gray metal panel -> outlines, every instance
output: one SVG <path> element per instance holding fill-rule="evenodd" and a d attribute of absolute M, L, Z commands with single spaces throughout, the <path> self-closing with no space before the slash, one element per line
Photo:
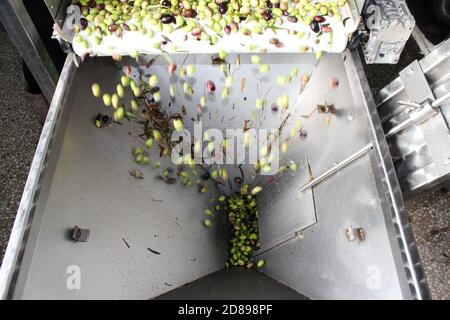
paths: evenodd
<path fill-rule="evenodd" d="M 260 236 L 261 250 L 266 250 L 294 237 L 300 231 L 316 223 L 316 215 L 314 201 L 314 196 L 311 189 L 303 193 L 292 194 L 291 189 L 299 189 L 301 185 L 298 182 L 298 178 L 287 174 L 283 179 L 275 184 L 270 185 L 259 195 L 258 200 L 260 218 L 259 222 L 260 228 Z"/>
<path fill-rule="evenodd" d="M 410 100 L 408 101 L 414 102 L 420 104 L 428 100 L 434 100 L 434 96 L 425 77 L 418 61 L 416 60 L 407 67 L 399 73 L 401 79 L 405 87 L 405 89 Z"/>
<path fill-rule="evenodd" d="M 163 183 L 153 178 L 156 173 L 148 170 L 143 181 L 136 181 L 127 172 L 136 166 L 130 152 L 139 141 L 133 135 L 137 132 L 133 124 L 99 130 L 93 125 L 92 120 L 101 108 L 102 103 L 90 95 L 90 85 L 93 80 L 101 83 L 104 91 L 113 91 L 120 74 L 120 68 L 108 59 L 96 59 L 84 64 L 76 72 L 74 81 L 66 84 L 64 95 L 67 100 L 60 108 L 65 112 L 59 123 L 61 129 L 55 136 L 53 151 L 48 156 L 48 168 L 42 180 L 45 187 L 23 206 L 35 212 L 33 221 L 27 221 L 31 227 L 17 282 L 10 284 L 14 298 L 151 298 L 222 268 L 227 255 L 227 234 L 225 225 L 217 222 L 212 230 L 204 227 L 201 222 L 203 210 L 209 207 L 209 195 L 200 195 L 198 191 Z M 230 128 L 242 128 L 243 118 L 250 118 L 256 95 L 266 94 L 269 100 L 275 100 L 279 93 L 274 90 L 267 94 L 268 88 L 275 86 L 275 78 L 248 76 L 257 73 L 257 67 L 250 63 L 250 55 L 241 56 L 241 65 L 233 72 L 236 79 L 246 76 L 249 90 L 245 96 L 239 91 L 239 81 L 230 91 L 230 98 L 222 101 L 212 95 L 205 127 Z M 294 64 L 306 72 L 311 72 L 315 63 L 314 55 L 306 55 L 289 58 L 288 54 L 264 59 L 283 74 L 288 74 Z M 220 87 L 224 80 L 216 66 L 212 67 L 210 56 L 188 56 L 186 63 L 197 64 L 198 84 L 212 79 Z M 73 244 L 66 239 L 66 230 L 76 224 L 91 231 L 89 242 Z M 80 266 L 82 273 L 82 290 L 70 290 L 66 289 L 67 269 L 71 265 Z M 151 66 L 164 84 L 169 81 L 165 61 L 162 57 Z M 189 106 L 203 94 L 203 90 L 195 90 L 193 97 L 177 94 L 177 107 L 184 105 Z M 278 127 L 277 114 L 267 115 L 264 124 Z M 298 83 L 292 83 L 287 86 L 292 96 L 298 93 Z M 168 101 L 168 89 L 162 88 L 162 101 Z M 196 111 L 189 107 L 187 119 L 193 117 Z M 162 253 L 156 256 L 148 251 L 147 246 Z M 178 55 L 176 62 L 181 65 L 185 57 Z M 21 246 L 20 238 L 10 247 Z M 229 168 L 230 176 L 233 171 L 239 172 L 238 168 Z M 237 61 L 236 56 L 230 55 L 229 61 Z M 236 101 L 236 108 L 232 107 L 230 101 Z M 40 153 L 38 161 L 45 156 Z M 29 184 L 36 185 L 36 180 Z M 129 249 L 122 238 L 129 244 Z"/>
<path fill-rule="evenodd" d="M 306 139 L 292 144 L 285 157 L 295 160 L 299 165 L 298 174 L 289 173 L 283 176 L 274 184 L 270 185 L 259 194 L 261 246 L 265 250 L 289 238 L 294 237 L 294 233 L 308 227 L 316 222 L 313 193 L 297 193 L 293 190 L 298 190 L 310 180 L 307 160 L 314 177 L 319 175 L 364 147 L 369 143 L 369 139 L 365 122 L 366 116 L 358 103 L 353 100 L 350 94 L 351 90 L 341 55 L 326 55 L 316 68 L 305 90 L 297 102 L 298 107 L 292 114 L 291 119 L 301 119 L 302 127 L 308 134 Z M 326 104 L 334 104 L 337 114 L 319 114 L 316 109 L 318 105 Z M 329 81 L 333 78 L 339 79 L 339 86 L 333 89 L 329 87 Z M 286 126 L 287 133 L 295 125 L 295 121 L 291 121 Z M 307 118 L 301 117 L 312 114 Z"/>
<path fill-rule="evenodd" d="M 69 92 L 63 122 L 67 120 L 67 128 L 56 137 L 62 149 L 49 155 L 56 163 L 50 184 L 48 194 L 41 193 L 38 198 L 35 218 L 28 242 L 13 298 L 30 299 L 100 299 L 145 299 L 153 297 L 222 268 L 227 255 L 227 233 L 223 217 L 215 217 L 213 229 L 205 228 L 201 220 L 202 211 L 208 207 L 209 196 L 199 194 L 197 190 L 168 185 L 154 178 L 156 171 L 149 169 L 144 171 L 145 179 L 137 182 L 127 171 L 136 167 L 131 155 L 131 148 L 139 142 L 129 131 L 133 131 L 133 126 L 125 126 L 99 130 L 91 123 L 98 111 L 98 102 L 90 93 L 91 74 L 108 75 L 102 82 L 103 89 L 112 88 L 120 73 L 107 59 L 84 64 L 77 72 Z M 66 286 L 67 268 L 72 265 L 80 266 L 82 290 L 68 290 Z M 67 229 L 77 225 L 90 230 L 89 242 L 75 244 L 67 239 Z M 151 254 L 148 248 L 158 251 L 160 255 Z"/>
<path fill-rule="evenodd" d="M 356 105 L 367 117 L 366 128 L 362 118 L 355 119 L 361 126 L 359 131 L 351 131 L 355 136 L 357 132 L 373 143 L 373 149 L 364 155 L 313 187 L 317 222 L 304 230 L 299 236 L 290 241 L 280 244 L 272 249 L 263 253 L 261 257 L 266 260 L 265 270 L 269 275 L 311 298 L 348 299 L 372 299 L 429 298 L 428 291 L 410 228 L 387 147 L 375 109 L 367 82 L 362 74 L 362 68 L 360 63 L 353 64 L 353 56 L 344 53 L 345 60 L 346 78 L 340 78 L 340 83 L 349 82 L 346 106 Z M 364 228 L 366 236 L 363 242 L 357 240 L 349 241 L 345 231 L 349 228 Z M 327 65 L 328 69 L 335 71 L 339 66 Z M 322 79 L 326 78 L 326 73 L 321 75 Z M 290 193 L 299 192 L 294 189 Z M 329 159 L 330 155 L 323 157 Z"/>
<path fill-rule="evenodd" d="M 312 299 L 399 299 L 412 297 L 402 292 L 401 283 L 404 279 L 399 274 L 394 263 L 389 236 L 386 230 L 382 205 L 377 196 L 377 191 L 368 154 L 324 181 L 314 188 L 317 218 L 316 224 L 304 230 L 300 238 L 289 242 L 268 252 L 262 256 L 266 261 L 264 272 Z M 363 227 L 366 233 L 366 241 L 361 244 L 357 238 L 350 242 L 346 236 L 346 230 L 350 226 L 354 228 Z"/>

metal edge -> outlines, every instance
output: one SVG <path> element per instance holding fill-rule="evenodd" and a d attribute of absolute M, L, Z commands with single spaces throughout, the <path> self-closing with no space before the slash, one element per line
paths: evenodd
<path fill-rule="evenodd" d="M 385 136 L 377 111 L 376 105 L 371 92 L 363 67 L 360 57 L 357 51 L 352 51 L 348 56 L 353 60 L 353 64 L 347 62 L 348 66 L 347 71 L 359 77 L 360 82 L 353 82 L 353 91 L 365 97 L 363 106 L 366 110 L 367 114 L 370 119 L 369 124 L 371 133 L 373 137 L 374 153 L 376 157 L 376 165 L 381 172 L 381 176 L 386 178 L 382 183 L 384 196 L 388 206 L 390 220 L 386 219 L 394 228 L 395 235 L 398 240 L 392 239 L 391 244 L 392 248 L 400 254 L 406 279 L 408 279 L 410 295 L 416 299 L 430 299 L 431 295 L 426 281 L 412 231 L 406 215 L 406 210 L 404 206 L 402 194 L 395 171 L 387 142 Z"/>
<path fill-rule="evenodd" d="M 415 197 L 421 194 L 426 190 L 427 192 L 429 191 L 438 190 L 445 186 L 446 183 L 450 183 L 450 173 L 436 178 L 430 181 L 426 180 L 414 186 L 403 193 L 403 196 L 408 199 Z M 426 173 L 426 171 L 432 164 L 417 170 L 413 173 L 423 172 Z M 405 178 L 407 179 L 412 175 L 410 174 Z M 424 190 L 425 186 L 427 188 Z"/>
<path fill-rule="evenodd" d="M 58 119 L 61 113 L 61 107 L 66 96 L 66 91 L 74 73 L 73 54 L 69 54 L 67 57 L 49 109 L 47 117 L 39 139 L 39 140 L 19 206 L 6 250 L 0 270 L 0 299 L 7 299 L 13 277 L 18 270 L 17 265 L 20 260 L 25 246 L 24 239 L 29 229 L 29 223 L 30 213 L 34 205 L 34 197 L 39 188 L 39 181 L 45 167 L 45 163 L 46 155 L 52 140 L 53 135 L 57 126 Z"/>
<path fill-rule="evenodd" d="M 72 4 L 72 0 L 60 0 L 60 4 L 57 12 L 55 16 L 54 15 L 54 20 L 58 25 L 58 26 L 62 28 L 67 15 L 66 11 L 68 6 Z"/>
<path fill-rule="evenodd" d="M 49 12 L 54 19 L 56 19 L 55 18 L 60 7 L 61 3 L 62 0 L 44 0 L 44 2 Z"/>
<path fill-rule="evenodd" d="M 450 55 L 450 37 L 434 47 L 433 51 L 432 51 L 427 55 L 420 60 L 419 62 L 423 71 L 425 75 L 438 65 Z"/>

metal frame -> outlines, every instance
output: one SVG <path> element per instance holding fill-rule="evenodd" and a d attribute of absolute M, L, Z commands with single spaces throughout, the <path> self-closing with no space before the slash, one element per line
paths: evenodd
<path fill-rule="evenodd" d="M 47 157 L 44 156 L 49 152 L 56 129 L 61 108 L 64 103 L 66 90 L 73 77 L 75 65 L 73 63 L 73 54 L 69 54 L 66 59 L 59 82 L 50 106 L 44 127 L 43 127 L 26 183 L 16 216 L 7 247 L 0 270 L 0 299 L 6 299 L 8 295 L 8 291 L 15 275 L 16 267 L 22 257 L 26 242 L 27 231 L 30 226 L 30 217 L 34 209 L 33 205 L 35 196 L 39 191 L 41 178 L 45 170 Z"/>
<path fill-rule="evenodd" d="M 63 26 L 64 20 L 66 16 L 66 10 L 69 5 L 72 1 L 70 0 L 44 0 L 50 13 L 57 24 L 61 27 Z"/>
<path fill-rule="evenodd" d="M 0 19 L 11 39 L 33 75 L 47 100 L 51 101 L 59 78 L 59 74 L 48 53 L 22 1 L 4 0 L 0 2 Z"/>
<path fill-rule="evenodd" d="M 417 62 L 413 62 L 412 66 L 419 66 L 418 73 L 422 73 L 426 80 L 426 84 L 437 99 L 429 102 L 429 108 L 418 108 L 414 107 L 415 102 L 407 102 L 414 100 L 414 92 L 421 90 L 418 80 L 408 84 L 404 84 L 404 79 L 400 76 L 394 80 L 374 96 L 380 118 L 383 125 L 397 173 L 405 197 L 413 196 L 429 189 L 448 183 L 450 176 L 450 142 L 448 138 L 450 119 L 450 104 L 447 100 L 449 88 L 450 44 L 450 38 L 437 46 L 426 56 Z M 396 134 L 390 134 L 399 127 L 403 127 Z"/>

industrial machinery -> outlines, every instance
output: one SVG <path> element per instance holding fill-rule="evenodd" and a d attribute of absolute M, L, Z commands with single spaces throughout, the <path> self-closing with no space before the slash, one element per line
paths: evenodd
<path fill-rule="evenodd" d="M 102 129 L 96 128 L 91 122 L 103 107 L 90 91 L 92 82 L 100 83 L 103 91 L 112 92 L 123 73 L 123 65 L 138 69 L 151 61 L 151 73 L 159 76 L 161 108 L 167 112 L 185 105 L 185 120 L 198 117 L 194 102 L 201 98 L 202 90 L 196 88 L 188 95 L 179 93 L 174 103 L 168 85 L 182 83 L 180 76 L 168 74 L 166 56 L 153 53 L 139 58 L 123 57 L 118 63 L 107 57 L 97 57 L 81 62 L 72 41 L 64 29 L 65 14 L 68 10 L 68 1 L 46 1 L 57 25 L 59 39 L 69 53 L 54 93 L 48 76 L 45 85 L 53 98 L 32 165 L 0 273 L 0 294 L 4 299 L 194 299 L 198 298 L 323 299 L 426 299 L 430 297 L 420 260 L 404 207 L 402 194 L 413 194 L 448 181 L 450 169 L 449 100 L 450 41 L 443 42 L 428 55 L 400 72 L 399 77 L 374 96 L 370 92 L 358 48 L 367 63 L 396 63 L 415 23 L 403 0 L 375 0 L 370 1 L 346 1 L 352 31 L 344 36 L 348 48 L 326 54 L 318 61 L 312 53 L 272 52 L 260 56 L 270 68 L 270 74 L 259 75 L 249 50 L 237 50 L 228 54 L 226 61 L 236 81 L 229 85 L 229 94 L 221 99 L 217 93 L 208 95 L 208 109 L 201 117 L 204 128 L 233 129 L 242 127 L 244 120 L 252 117 L 256 99 L 263 95 L 266 102 L 276 101 L 283 92 L 289 101 L 289 118 L 268 105 L 260 111 L 261 128 L 277 128 L 282 121 L 286 132 L 293 132 L 297 142 L 280 155 L 281 161 L 296 161 L 298 169 L 280 176 L 258 193 L 260 247 L 253 256 L 266 262 L 258 271 L 224 267 L 228 252 L 228 225 L 224 216 L 214 215 L 210 229 L 201 224 L 201 214 L 209 205 L 209 196 L 179 184 L 166 184 L 155 178 L 155 169 L 142 169 L 145 178 L 138 182 L 128 171 L 137 166 L 129 152 L 138 144 L 136 126 L 132 121 Z M 222 87 L 226 80 L 215 62 L 215 52 L 171 54 L 171 61 L 179 66 L 192 65 L 197 68 L 193 85 L 211 81 Z M 1 17 L 7 30 L 24 36 L 31 26 L 8 26 L 21 11 L 16 1 L 4 1 L 0 7 Z M 295 74 L 281 88 L 277 75 L 287 74 L 294 69 L 310 76 L 307 83 Z M 32 70 L 41 75 L 49 74 L 43 63 L 34 62 Z M 242 176 L 251 177 L 253 166 L 242 166 Z M 24 47 L 30 38 L 19 38 L 14 41 Z M 193 125 L 185 125 L 193 133 Z M 226 165 L 232 173 L 234 165 Z"/>

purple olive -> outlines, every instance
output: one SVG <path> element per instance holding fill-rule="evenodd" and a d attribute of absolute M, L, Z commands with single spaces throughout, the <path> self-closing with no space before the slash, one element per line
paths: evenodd
<path fill-rule="evenodd" d="M 82 30 L 86 29 L 88 25 L 88 21 L 84 18 L 81 18 L 80 21 L 80 26 L 81 30 Z"/>
<path fill-rule="evenodd" d="M 209 80 L 208 82 L 207 80 L 207 89 L 209 93 L 214 92 L 216 89 L 216 87 L 213 81 Z"/>
<path fill-rule="evenodd" d="M 163 14 L 161 17 L 161 21 L 164 25 L 165 24 L 175 23 L 176 21 L 174 16 L 170 14 Z"/>
<path fill-rule="evenodd" d="M 228 4 L 225 2 L 222 3 L 218 5 L 219 11 L 221 14 L 225 14 L 228 10 Z"/>
<path fill-rule="evenodd" d="M 318 22 L 315 20 L 313 20 L 310 25 L 312 31 L 316 33 L 318 33 L 320 31 L 320 27 L 319 22 Z"/>
<path fill-rule="evenodd" d="M 115 32 L 116 31 L 118 26 L 116 24 L 112 24 L 108 26 L 108 30 L 111 32 Z"/>
<path fill-rule="evenodd" d="M 272 14 L 270 10 L 267 11 L 266 10 L 263 14 L 263 17 L 266 21 L 272 19 Z"/>
<path fill-rule="evenodd" d="M 192 9 L 185 9 L 183 12 L 183 16 L 187 18 L 193 18 L 197 16 L 197 14 L 196 10 Z"/>
<path fill-rule="evenodd" d="M 313 20 L 318 22 L 321 23 L 325 21 L 325 18 L 322 16 L 315 16 Z"/>

